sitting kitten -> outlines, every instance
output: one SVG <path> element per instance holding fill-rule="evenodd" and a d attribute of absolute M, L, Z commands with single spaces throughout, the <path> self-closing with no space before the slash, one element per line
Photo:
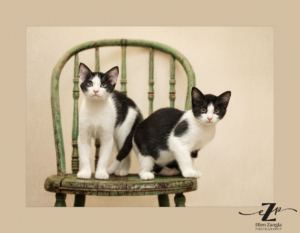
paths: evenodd
<path fill-rule="evenodd" d="M 201 178 L 201 173 L 196 169 L 194 160 L 197 156 L 198 151 L 214 138 L 216 123 L 225 116 L 227 107 L 230 99 L 231 93 L 230 91 L 225 92 L 219 96 L 209 95 L 203 95 L 201 91 L 194 87 L 192 88 L 192 109 L 185 112 L 172 108 L 165 108 L 158 110 L 138 125 L 134 135 L 134 148 L 138 157 L 140 165 L 139 173 L 141 180 L 147 180 L 154 179 L 154 175 L 151 171 L 167 176 L 176 175 L 181 172 L 184 177 L 192 177 Z"/>
<path fill-rule="evenodd" d="M 81 62 L 79 66 L 80 86 L 85 96 L 80 109 L 78 145 L 80 169 L 77 175 L 78 178 L 87 179 L 91 178 L 91 166 L 90 162 L 91 142 L 92 138 L 100 140 L 101 145 L 99 159 L 95 175 L 95 179 L 109 179 L 107 168 L 114 141 L 115 139 L 119 152 L 110 170 L 110 174 L 114 172 L 117 175 L 123 176 L 127 175 L 130 165 L 130 157 L 128 155 L 132 147 L 132 143 L 133 133 L 136 127 L 142 120 L 142 116 L 139 110 L 133 101 L 120 92 L 114 90 L 119 72 L 118 66 L 114 67 L 105 73 L 97 72 L 94 73 L 85 65 Z"/>

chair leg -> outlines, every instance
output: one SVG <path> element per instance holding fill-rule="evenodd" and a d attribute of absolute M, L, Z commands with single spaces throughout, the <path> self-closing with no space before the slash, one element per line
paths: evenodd
<path fill-rule="evenodd" d="M 184 195 L 182 194 L 184 193 L 178 193 L 176 194 L 175 195 L 174 200 L 177 208 L 178 207 L 185 207 L 185 203 L 186 199 Z"/>
<path fill-rule="evenodd" d="M 55 207 L 66 207 L 66 201 L 65 203 L 66 195 L 67 194 L 57 193 L 56 194 L 56 200 Z"/>
<path fill-rule="evenodd" d="M 158 195 L 159 208 L 160 207 L 170 207 L 170 205 L 169 198 L 167 194 L 160 194 L 162 195 Z"/>
<path fill-rule="evenodd" d="M 74 206 L 75 207 L 83 207 L 85 206 L 85 202 L 86 196 L 84 195 L 75 195 Z"/>

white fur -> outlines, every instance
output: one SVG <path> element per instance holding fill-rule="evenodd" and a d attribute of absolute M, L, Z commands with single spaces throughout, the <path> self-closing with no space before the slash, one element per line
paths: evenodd
<path fill-rule="evenodd" d="M 154 163 L 164 167 L 160 173 L 164 175 L 177 175 L 172 169 L 167 168 L 164 166 L 175 159 L 176 159 L 184 177 L 192 177 L 201 178 L 201 173 L 197 170 L 194 159 L 191 156 L 191 151 L 199 150 L 202 148 L 214 138 L 215 134 L 215 129 L 216 124 L 219 120 L 217 114 L 214 114 L 214 109 L 213 105 L 209 105 L 208 110 L 206 114 L 202 114 L 201 117 L 197 118 L 194 117 L 192 110 L 186 111 L 179 121 L 178 124 L 185 119 L 188 123 L 188 131 L 182 136 L 178 137 L 174 135 L 175 126 L 168 138 L 168 143 L 169 151 L 160 151 L 158 159 L 156 161 L 150 156 L 141 155 L 138 150 L 135 144 L 134 147 L 137 151 L 138 156 L 140 163 L 140 175 L 141 179 L 154 179 L 154 174 L 153 176 L 149 174 L 153 167 Z M 207 118 L 213 118 L 210 120 Z"/>
<path fill-rule="evenodd" d="M 116 140 L 118 148 L 121 149 L 127 136 L 131 129 L 134 122 L 133 118 L 137 115 L 137 111 L 131 107 L 129 110 L 125 121 L 118 128 L 114 128 L 116 120 L 117 114 L 112 97 L 105 89 L 101 87 L 101 82 L 99 77 L 92 78 L 93 86 L 87 88 L 87 92 L 84 93 L 85 97 L 80 108 L 78 145 L 80 169 L 77 175 L 78 178 L 87 179 L 91 178 L 91 165 L 90 161 L 91 143 L 92 138 L 100 140 L 101 148 L 100 146 L 99 159 L 95 175 L 95 179 L 108 179 L 109 175 L 107 172 L 107 166 L 112 150 L 114 139 Z M 120 169 L 120 175 L 128 174 L 130 163 L 130 159 L 127 158 Z"/>
<path fill-rule="evenodd" d="M 173 152 L 171 151 L 160 151 L 159 155 L 160 153 L 158 160 L 157 158 L 156 163 L 160 165 L 160 166 L 164 166 L 168 164 L 170 162 L 176 159 Z"/>

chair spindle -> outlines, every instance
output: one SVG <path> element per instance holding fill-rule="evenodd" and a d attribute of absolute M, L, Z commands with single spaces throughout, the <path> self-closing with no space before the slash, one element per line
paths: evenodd
<path fill-rule="evenodd" d="M 127 95 L 126 82 L 127 84 L 126 75 L 126 46 L 122 46 L 122 62 L 121 79 L 121 88 L 120 92 L 126 95 Z"/>
<path fill-rule="evenodd" d="M 150 48 L 149 65 L 149 82 L 148 80 L 149 86 L 148 98 L 149 100 L 149 115 L 153 113 L 153 105 L 154 93 L 153 84 L 154 86 L 153 72 L 154 68 L 153 59 L 154 59 L 153 57 L 154 49 L 152 48 Z"/>
<path fill-rule="evenodd" d="M 171 108 L 174 108 L 175 104 L 176 93 L 175 88 L 175 82 L 176 84 L 175 75 L 175 60 L 173 56 L 171 56 L 170 69 L 170 89 L 169 93 L 170 105 Z"/>
<path fill-rule="evenodd" d="M 96 47 L 95 50 L 95 72 L 100 72 L 100 66 L 99 51 L 99 47 Z"/>
<path fill-rule="evenodd" d="M 73 92 L 74 104 L 73 115 L 73 119 L 72 138 L 72 145 L 73 149 L 72 154 L 72 170 L 73 174 L 77 174 L 78 170 L 79 170 L 78 147 L 77 141 L 78 135 L 78 122 L 79 124 L 78 117 L 78 99 L 80 94 L 79 91 L 79 84 L 78 86 L 79 80 L 79 67 L 78 54 L 75 54 L 74 59 L 74 77 L 73 81 L 74 85 Z"/>

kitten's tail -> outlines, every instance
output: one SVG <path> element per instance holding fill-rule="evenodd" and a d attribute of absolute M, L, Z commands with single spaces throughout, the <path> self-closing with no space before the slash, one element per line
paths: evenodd
<path fill-rule="evenodd" d="M 121 161 L 118 161 L 116 158 L 107 170 L 107 173 L 110 174 L 112 174 L 120 167 Z"/>

